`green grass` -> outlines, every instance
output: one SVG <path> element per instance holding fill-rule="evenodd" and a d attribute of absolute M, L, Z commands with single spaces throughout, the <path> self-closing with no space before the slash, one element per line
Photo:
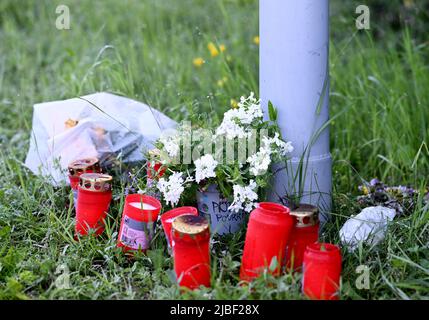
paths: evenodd
<path fill-rule="evenodd" d="M 213 250 L 213 288 L 181 295 L 172 278 L 172 261 L 167 252 L 163 233 L 159 226 L 152 248 L 146 256 L 140 255 L 134 261 L 127 260 L 114 245 L 122 210 L 124 184 L 117 188 L 106 235 L 100 239 L 87 238 L 78 243 L 73 240 L 73 211 L 69 206 L 72 195 L 67 187 L 54 188 L 32 174 L 23 166 L 31 128 L 32 105 L 37 102 L 69 98 L 98 91 L 107 91 L 132 97 L 160 109 L 175 119 L 196 118 L 216 120 L 230 105 L 230 99 L 258 90 L 258 46 L 253 43 L 253 37 L 258 34 L 258 2 L 254 0 L 193 1 L 189 0 L 95 1 L 20 1 L 2 0 L 0 6 L 0 299 L 27 299 L 68 298 L 101 299 L 178 298 L 285 299 L 300 298 L 300 276 L 264 277 L 253 283 L 254 291 L 237 285 L 243 235 L 216 243 Z M 429 169 L 428 153 L 429 84 L 429 39 L 417 40 L 412 30 L 395 32 L 387 30 L 382 38 L 370 32 L 356 32 L 354 21 L 354 6 L 341 4 L 338 0 L 332 2 L 331 66 L 331 116 L 338 115 L 331 127 L 331 148 L 334 159 L 334 205 L 331 223 L 322 240 L 338 243 L 338 230 L 347 217 L 357 212 L 355 197 L 358 183 L 376 176 L 391 184 L 410 184 L 421 189 L 427 186 Z M 375 249 L 364 247 L 352 254 L 343 250 L 342 298 L 347 299 L 424 299 L 429 297 L 429 209 L 420 204 L 413 214 L 397 219 L 390 227 L 386 239 Z M 71 15 L 71 30 L 61 32 L 55 28 L 55 6 L 69 4 Z M 358 275 L 355 270 L 361 263 L 371 268 L 371 290 L 358 290 L 354 284 Z M 70 289 L 58 289 L 54 283 L 65 264 L 70 271 Z M 227 46 L 226 52 L 212 59 L 206 47 L 209 41 Z M 192 62 L 195 57 L 202 57 L 207 61 L 201 68 L 194 67 Z M 221 88 L 217 82 L 224 77 L 229 79 Z"/>

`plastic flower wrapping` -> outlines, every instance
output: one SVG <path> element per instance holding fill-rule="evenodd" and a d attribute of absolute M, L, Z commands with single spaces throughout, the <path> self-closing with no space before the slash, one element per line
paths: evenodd
<path fill-rule="evenodd" d="M 247 98 L 242 96 L 237 105 L 225 112 L 222 120 L 218 126 L 194 127 L 188 122 L 182 122 L 175 131 L 160 137 L 156 144 L 158 151 L 156 160 L 148 156 L 149 161 L 155 161 L 160 163 L 167 169 L 164 174 L 159 180 L 156 187 L 161 194 L 163 201 L 173 207 L 178 205 L 186 196 L 187 191 L 191 196 L 197 190 L 203 191 L 210 185 L 214 184 L 223 196 L 231 202 L 229 209 L 236 212 L 242 210 L 250 212 L 261 199 L 271 175 L 270 167 L 273 163 L 286 161 L 288 156 L 293 150 L 292 144 L 282 139 L 276 120 L 276 110 L 270 105 L 270 119 L 266 120 L 259 100 L 251 93 Z"/>

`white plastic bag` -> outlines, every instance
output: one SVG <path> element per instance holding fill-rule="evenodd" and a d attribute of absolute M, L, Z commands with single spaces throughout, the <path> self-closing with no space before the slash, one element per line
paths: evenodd
<path fill-rule="evenodd" d="M 143 160 L 144 151 L 153 147 L 153 143 L 158 139 L 162 131 L 176 126 L 176 122 L 163 114 L 145 104 L 126 98 L 107 93 L 96 93 L 86 96 L 60 101 L 42 103 L 34 105 L 33 124 L 29 150 L 24 164 L 36 174 L 41 174 L 50 178 L 51 183 L 55 185 L 67 179 L 66 169 L 70 162 L 77 159 L 96 156 L 101 159 L 120 154 L 122 161 L 127 162 Z"/>
<path fill-rule="evenodd" d="M 348 219 L 340 230 L 340 238 L 343 244 L 349 247 L 350 251 L 354 251 L 358 246 L 360 242 L 364 242 L 374 246 L 384 239 L 388 223 L 393 220 L 397 212 L 393 209 L 381 206 L 376 206 L 374 207 L 368 207 L 364 209 L 358 214 Z"/>

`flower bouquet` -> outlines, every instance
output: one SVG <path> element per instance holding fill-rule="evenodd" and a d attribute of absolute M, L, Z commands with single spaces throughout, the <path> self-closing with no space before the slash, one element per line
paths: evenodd
<path fill-rule="evenodd" d="M 398 216 L 407 215 L 415 211 L 419 202 L 419 198 L 422 198 L 424 204 L 429 203 L 429 190 L 420 191 L 408 186 L 389 186 L 375 178 L 366 183 L 358 187 L 363 194 L 357 197 L 357 201 L 362 209 L 371 206 L 381 206 L 393 209 L 395 210 Z"/>
<path fill-rule="evenodd" d="M 285 161 L 288 154 L 293 151 L 292 143 L 283 141 L 277 122 L 277 112 L 270 102 L 269 107 L 269 120 L 265 120 L 259 99 L 258 101 L 252 92 L 248 98 L 242 97 L 236 107 L 225 112 L 219 126 L 212 128 L 193 127 L 189 122 L 182 122 L 175 131 L 162 134 L 156 145 L 159 151 L 151 154 L 157 156 L 148 158 L 151 164 L 161 163 L 164 170 L 163 177 L 159 177 L 156 187 L 161 195 L 162 201 L 173 207 L 197 201 L 200 214 L 206 215 L 210 219 L 212 231 L 219 234 L 233 233 L 239 229 L 246 215 L 255 207 L 257 202 L 264 200 L 271 175 L 270 166 L 274 162 Z"/>

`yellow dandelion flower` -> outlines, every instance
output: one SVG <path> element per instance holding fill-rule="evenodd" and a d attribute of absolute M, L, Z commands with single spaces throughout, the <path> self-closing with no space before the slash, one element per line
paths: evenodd
<path fill-rule="evenodd" d="M 208 50 L 209 50 L 212 57 L 215 57 L 219 55 L 219 52 L 217 48 L 213 42 L 210 42 L 207 46 Z"/>
<path fill-rule="evenodd" d="M 226 50 L 226 46 L 223 44 L 222 44 L 219 46 L 220 52 L 224 52 Z"/>
<path fill-rule="evenodd" d="M 234 109 L 238 107 L 238 103 L 237 100 L 233 99 L 231 99 L 230 102 L 232 108 Z"/>
<path fill-rule="evenodd" d="M 201 67 L 205 62 L 203 58 L 199 57 L 198 57 L 194 59 L 193 58 L 193 63 L 195 67 Z"/>
<path fill-rule="evenodd" d="M 260 40 L 259 36 L 255 36 L 253 39 L 254 44 L 259 45 L 260 44 Z"/>
<path fill-rule="evenodd" d="M 403 2 L 405 7 L 408 8 L 410 8 L 414 6 L 414 1 L 412 0 L 404 0 Z"/>
<path fill-rule="evenodd" d="M 217 81 L 217 85 L 220 87 L 223 87 L 226 83 L 228 80 L 228 78 L 227 77 L 223 77 L 223 78 Z"/>

